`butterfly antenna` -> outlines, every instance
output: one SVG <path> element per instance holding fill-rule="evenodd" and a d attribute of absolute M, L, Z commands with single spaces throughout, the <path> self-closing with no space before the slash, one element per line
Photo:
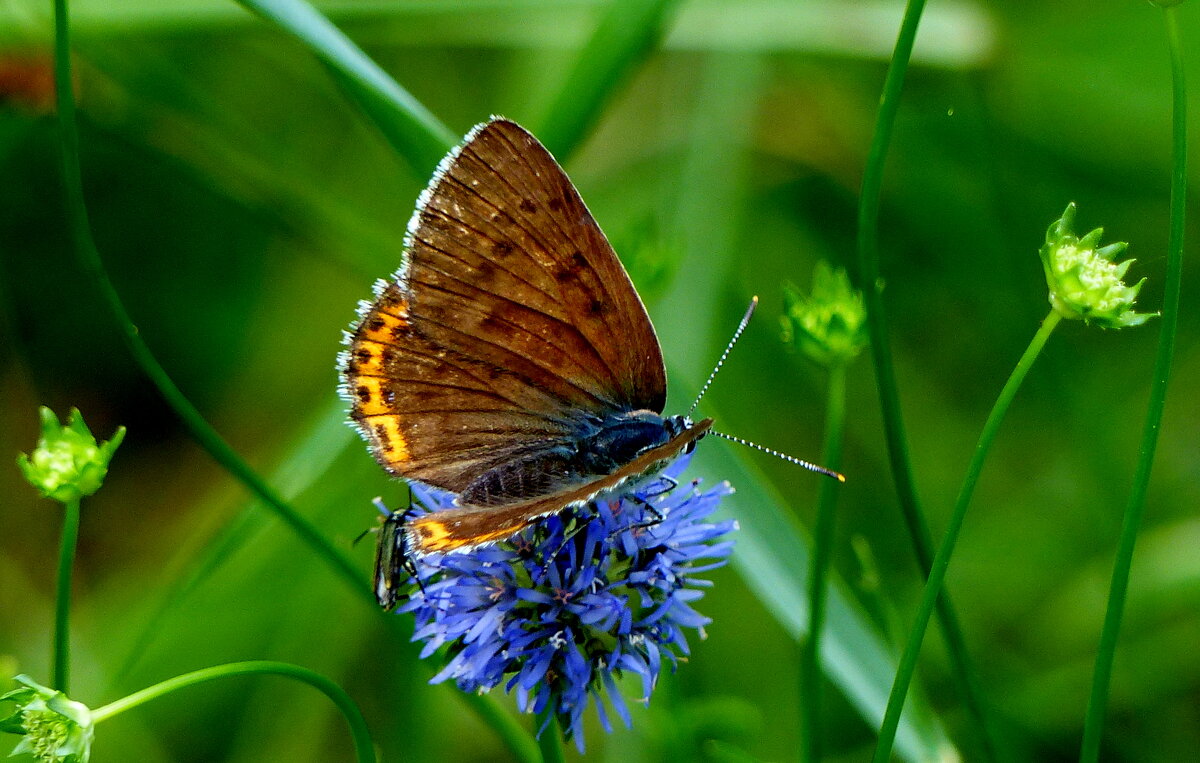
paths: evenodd
<path fill-rule="evenodd" d="M 844 475 L 824 467 L 738 437 L 713 430 L 709 430 L 709 434 L 764 452 L 811 471 L 833 478 L 840 482 L 845 483 Z"/>
<path fill-rule="evenodd" d="M 687 413 L 688 417 L 695 410 L 734 346 L 746 328 L 758 304 L 758 297 L 754 296 L 731 339 L 724 350 L 713 369 Z"/>

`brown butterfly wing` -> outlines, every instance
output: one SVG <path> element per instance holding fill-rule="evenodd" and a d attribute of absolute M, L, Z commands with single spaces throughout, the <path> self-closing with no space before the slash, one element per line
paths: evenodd
<path fill-rule="evenodd" d="M 548 495 L 499 507 L 466 506 L 433 512 L 408 520 L 403 529 L 407 536 L 406 545 L 409 551 L 418 555 L 434 552 L 453 552 L 507 539 L 540 518 L 557 512 L 568 506 L 583 503 L 606 491 L 611 491 L 627 480 L 656 472 L 707 433 L 713 423 L 711 419 L 704 419 L 676 435 L 666 443 L 646 451 L 617 471 L 588 482 L 570 486 Z"/>
<path fill-rule="evenodd" d="M 620 262 L 564 172 L 534 137 L 513 122 L 497 119 L 473 129 L 462 146 L 445 159 L 422 196 L 409 227 L 406 259 L 394 281 L 381 283 L 350 335 L 342 364 L 344 389 L 352 404 L 352 415 L 380 463 L 393 473 L 459 493 L 482 472 L 517 455 L 570 442 L 582 417 L 638 408 L 661 412 L 665 399 L 665 372 L 657 339 L 644 308 Z"/>
<path fill-rule="evenodd" d="M 363 317 L 349 336 L 349 350 L 342 355 L 343 391 L 352 402 L 351 415 L 379 462 L 395 475 L 415 478 L 458 493 L 478 474 L 505 458 L 515 443 L 557 441 L 567 436 L 571 424 L 531 412 L 553 399 L 486 363 L 433 343 L 419 332 L 420 321 L 410 318 L 407 297 L 396 283 L 380 282 L 375 302 L 364 305 Z"/>

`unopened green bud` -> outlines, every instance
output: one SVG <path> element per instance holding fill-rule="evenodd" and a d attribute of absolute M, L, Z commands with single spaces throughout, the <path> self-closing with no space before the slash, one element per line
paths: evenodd
<path fill-rule="evenodd" d="M 866 313 L 862 295 L 852 288 L 846 272 L 841 269 L 835 270 L 823 261 L 817 264 L 814 271 L 811 293 L 806 296 L 790 284 L 784 286 L 785 311 L 781 323 L 783 341 L 819 364 L 828 367 L 847 364 L 860 353 L 867 340 L 866 327 Z"/>
<path fill-rule="evenodd" d="M 1122 280 L 1134 260 L 1113 262 L 1127 247 L 1126 243 L 1120 242 L 1098 247 L 1104 229 L 1098 228 L 1081 237 L 1074 236 L 1073 227 L 1076 208 L 1073 201 L 1048 230 L 1045 243 L 1039 251 L 1049 289 L 1049 300 L 1056 311 L 1067 319 L 1076 319 L 1105 328 L 1121 328 L 1141 325 L 1158 313 L 1136 313 L 1133 308 L 1145 278 L 1132 286 L 1127 286 Z"/>
<path fill-rule="evenodd" d="M 36 448 L 29 455 L 21 454 L 17 460 L 18 466 L 28 481 L 46 497 L 63 503 L 93 494 L 99 489 L 107 472 L 109 461 L 125 435 L 125 427 L 119 427 L 108 442 L 98 443 L 84 422 L 78 410 L 72 408 L 66 427 L 62 426 L 53 412 L 43 405 L 40 409 L 42 432 Z"/>

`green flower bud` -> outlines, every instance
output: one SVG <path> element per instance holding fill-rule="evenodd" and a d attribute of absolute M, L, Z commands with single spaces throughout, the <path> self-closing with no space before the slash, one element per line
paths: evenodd
<path fill-rule="evenodd" d="M 75 408 L 71 410 L 67 426 L 63 427 L 50 409 L 43 406 L 40 410 L 42 433 L 36 448 L 31 454 L 18 456 L 17 463 L 25 478 L 45 496 L 63 503 L 93 494 L 99 489 L 106 474 L 109 461 L 125 435 L 125 427 L 119 427 L 108 442 L 99 445 Z"/>
<path fill-rule="evenodd" d="M 1132 309 L 1145 278 L 1132 286 L 1127 286 L 1122 280 L 1134 259 L 1117 263 L 1112 261 L 1127 248 L 1127 243 L 1119 242 L 1097 248 L 1104 229 L 1098 228 L 1079 238 L 1074 235 L 1073 226 L 1076 208 L 1073 202 L 1068 205 L 1061 218 L 1053 223 L 1047 231 L 1046 242 L 1039 251 L 1049 289 L 1049 300 L 1055 310 L 1065 318 L 1076 319 L 1105 328 L 1121 328 L 1141 325 L 1159 313 L 1136 313 Z"/>
<path fill-rule="evenodd" d="M 811 294 L 806 296 L 790 283 L 784 286 L 785 315 L 781 317 L 782 338 L 784 342 L 819 364 L 828 367 L 847 364 L 860 353 L 867 340 L 865 307 L 862 295 L 853 289 L 844 269 L 835 270 L 823 261 L 817 263 L 814 271 Z"/>
<path fill-rule="evenodd" d="M 69 699 L 63 693 L 41 685 L 23 674 L 13 679 L 24 686 L 0 696 L 0 700 L 16 703 L 15 711 L 8 717 L 0 718 L 0 731 L 25 735 L 23 739 L 12 751 L 12 755 L 31 753 L 36 760 L 48 763 L 87 763 L 94 734 L 94 726 L 89 708 L 83 704 Z"/>

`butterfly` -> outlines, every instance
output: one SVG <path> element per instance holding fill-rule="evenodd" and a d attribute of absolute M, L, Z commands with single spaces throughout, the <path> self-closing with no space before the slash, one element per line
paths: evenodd
<path fill-rule="evenodd" d="M 511 120 L 494 118 L 475 127 L 438 166 L 408 225 L 403 262 L 392 278 L 376 282 L 373 301 L 362 302 L 339 362 L 343 393 L 351 403 L 350 417 L 378 462 L 392 475 L 424 483 L 458 495 L 453 508 L 417 516 L 398 511 L 384 523 L 375 581 L 381 604 L 395 603 L 395 581 L 412 568 L 411 555 L 464 550 L 507 539 L 540 519 L 618 489 L 628 481 L 649 478 L 707 434 L 713 420 L 664 415 L 666 374 L 660 345 L 645 308 L 621 262 L 565 172 L 533 135 Z"/>

